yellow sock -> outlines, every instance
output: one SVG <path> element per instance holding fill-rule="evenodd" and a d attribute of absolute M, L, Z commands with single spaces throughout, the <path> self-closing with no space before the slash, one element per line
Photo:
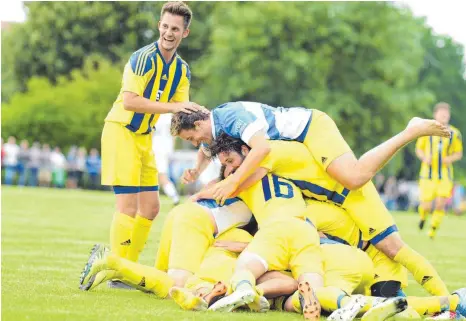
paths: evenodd
<path fill-rule="evenodd" d="M 133 262 L 123 258 L 120 258 L 114 255 L 110 255 L 108 258 L 108 267 L 117 271 L 116 278 L 143 291 L 154 293 L 157 297 L 162 298 L 167 297 L 170 289 L 174 285 L 174 281 L 164 272 L 158 270 L 152 267 Z"/>
<path fill-rule="evenodd" d="M 394 261 L 399 263 L 408 269 L 412 274 L 417 282 L 423 286 L 431 295 L 438 296 L 448 296 L 449 292 L 446 286 L 432 265 L 421 255 L 405 244 L 395 257 Z"/>
<path fill-rule="evenodd" d="M 132 217 L 123 213 L 114 213 L 113 220 L 111 225 L 110 234 L 110 243 L 112 252 L 121 257 L 126 258 L 129 247 L 131 243 L 131 235 L 134 225 L 135 219 Z"/>
<path fill-rule="evenodd" d="M 431 228 L 429 232 L 429 236 L 432 238 L 435 236 L 436 232 L 440 225 L 445 215 L 445 211 L 443 210 L 434 210 L 432 217 L 432 219 Z"/>
<path fill-rule="evenodd" d="M 426 218 L 426 212 L 423 206 L 419 205 L 418 208 L 418 212 L 420 216 L 420 219 L 424 221 Z"/>
<path fill-rule="evenodd" d="M 232 277 L 231 282 L 231 287 L 233 291 L 239 290 L 243 287 L 250 287 L 255 288 L 256 282 L 256 280 L 254 276 L 250 271 L 246 270 L 240 270 L 242 271 L 235 272 Z"/>
<path fill-rule="evenodd" d="M 292 306 L 295 312 L 298 313 L 302 313 L 301 302 L 300 304 L 299 295 L 299 290 L 297 290 L 292 296 L 291 298 Z"/>
<path fill-rule="evenodd" d="M 147 219 L 139 215 L 137 215 L 135 219 L 134 225 L 131 236 L 131 244 L 128 249 L 127 255 L 127 259 L 131 261 L 137 262 L 140 254 L 145 245 L 146 241 L 147 241 L 152 223 L 152 220 Z"/>
<path fill-rule="evenodd" d="M 456 295 L 448 295 L 450 296 L 432 297 L 407 297 L 408 305 L 416 310 L 421 316 L 430 314 L 439 313 L 445 311 L 455 311 L 459 302 L 459 297 Z"/>
<path fill-rule="evenodd" d="M 323 309 L 329 312 L 332 312 L 344 306 L 347 301 L 345 298 L 348 299 L 350 298 L 345 292 L 340 289 L 335 287 L 330 286 L 328 287 L 324 287 L 315 289 L 315 294 L 321 305 Z"/>

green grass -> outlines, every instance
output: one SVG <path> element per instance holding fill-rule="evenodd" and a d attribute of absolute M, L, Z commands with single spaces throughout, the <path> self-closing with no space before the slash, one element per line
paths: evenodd
<path fill-rule="evenodd" d="M 92 292 L 83 292 L 78 289 L 78 279 L 91 247 L 96 242 L 108 242 L 109 228 L 114 208 L 114 196 L 108 192 L 97 192 L 20 188 L 4 188 L 2 190 L 2 320 L 9 321 L 34 320 L 42 321 L 51 320 L 178 320 L 256 320 L 302 320 L 301 316 L 274 312 L 262 315 L 249 313 L 234 313 L 228 316 L 214 313 L 198 313 L 182 311 L 170 300 L 160 300 L 140 292 L 112 290 L 103 285 Z M 446 282 L 450 290 L 466 286 L 466 275 L 463 270 L 466 260 L 466 217 L 446 217 L 436 241 L 429 240 L 425 234 L 417 231 L 417 215 L 398 212 L 395 216 L 405 240 L 432 262 Z M 155 221 L 150 238 L 141 258 L 141 263 L 151 265 L 154 261 L 160 230 L 170 206 L 168 200 L 164 199 L 160 216 Z M 411 295 L 426 295 L 422 288 L 410 278 L 410 285 L 406 292 Z"/>

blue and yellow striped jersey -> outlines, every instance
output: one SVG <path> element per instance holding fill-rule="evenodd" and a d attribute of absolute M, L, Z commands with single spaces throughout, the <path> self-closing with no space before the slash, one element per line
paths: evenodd
<path fill-rule="evenodd" d="M 124 109 L 123 102 L 123 92 L 132 92 L 138 95 L 154 101 L 167 102 L 184 102 L 189 101 L 190 75 L 188 64 L 181 59 L 176 53 L 171 62 L 166 63 L 159 50 L 157 41 L 136 51 L 130 58 L 124 69 L 122 83 L 122 87 L 118 96 L 105 120 L 109 122 L 116 122 L 120 123 L 133 132 L 139 134 L 149 134 L 159 118 L 159 114 L 148 114 L 129 111 Z"/>
<path fill-rule="evenodd" d="M 450 125 L 451 134 L 451 138 L 446 138 L 429 136 L 425 136 L 418 139 L 416 143 L 416 149 L 422 150 L 425 155 L 430 155 L 431 160 L 430 164 L 422 162 L 421 166 L 420 175 L 420 179 L 440 180 L 444 179 L 453 180 L 453 168 L 452 164 L 447 165 L 442 161 L 445 157 L 457 152 L 461 152 L 463 149 L 460 131 L 456 128 Z"/>

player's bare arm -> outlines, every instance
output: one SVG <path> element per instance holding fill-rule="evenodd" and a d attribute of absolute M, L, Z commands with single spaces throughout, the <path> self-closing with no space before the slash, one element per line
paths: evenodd
<path fill-rule="evenodd" d="M 403 131 L 376 147 L 366 153 L 358 159 L 355 156 L 352 152 L 346 153 L 337 158 L 328 166 L 327 171 L 331 176 L 341 184 L 350 190 L 354 190 L 363 186 L 372 179 L 375 175 L 396 153 L 400 149 L 410 142 L 420 137 L 427 136 L 431 136 L 450 137 L 451 133 L 447 127 L 434 120 L 416 118 L 411 120 Z"/>
<path fill-rule="evenodd" d="M 183 184 L 187 184 L 195 182 L 210 163 L 211 159 L 202 146 L 198 150 L 196 163 L 194 168 L 190 169 L 186 169 L 183 173 L 181 180 Z"/>
<path fill-rule="evenodd" d="M 197 104 L 193 102 L 183 102 L 169 103 L 154 101 L 152 101 L 146 98 L 142 97 L 135 93 L 131 92 L 123 92 L 123 105 L 126 110 L 140 113 L 155 114 L 173 113 L 180 112 L 184 112 L 189 113 L 197 111 L 202 111 L 209 112 L 206 108 Z"/>
<path fill-rule="evenodd" d="M 416 155 L 420 161 L 430 164 L 431 163 L 431 159 L 430 155 L 425 154 L 424 151 L 418 148 L 416 150 Z"/>
<path fill-rule="evenodd" d="M 443 161 L 446 165 L 452 164 L 457 161 L 461 160 L 463 156 L 463 152 L 457 152 L 445 157 Z"/>
<path fill-rule="evenodd" d="M 270 152 L 271 148 L 268 141 L 263 133 L 259 132 L 252 136 L 249 142 L 251 149 L 241 165 L 235 172 L 235 173 L 223 181 L 218 183 L 214 188 L 214 198 L 221 204 L 234 193 L 238 186 L 248 178 L 250 174 L 254 173 L 258 169 L 260 164 L 267 156 Z"/>

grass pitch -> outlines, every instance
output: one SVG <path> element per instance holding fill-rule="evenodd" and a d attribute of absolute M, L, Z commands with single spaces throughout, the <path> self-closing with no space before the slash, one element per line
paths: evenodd
<path fill-rule="evenodd" d="M 79 276 L 93 244 L 97 242 L 108 243 L 109 228 L 114 210 L 114 196 L 108 192 L 99 192 L 2 187 L 2 321 L 32 320 L 36 321 L 91 320 L 132 320 L 157 320 L 166 321 L 201 320 L 209 321 L 226 320 L 257 321 L 302 320 L 301 316 L 289 313 L 270 312 L 266 314 L 234 313 L 227 315 L 215 313 L 198 313 L 182 311 L 171 301 L 157 299 L 153 296 L 138 292 L 108 289 L 105 284 L 90 292 L 83 292 L 78 289 Z M 394 213 L 397 223 L 405 240 L 432 262 L 451 290 L 466 286 L 466 217 L 447 216 L 434 242 L 425 235 L 417 230 L 418 217 L 413 213 Z M 155 220 L 148 243 L 141 257 L 141 264 L 153 265 L 160 232 L 164 219 L 171 206 L 167 199 L 163 198 L 160 216 Z M 408 295 L 428 295 L 410 277 L 410 285 L 406 291 Z"/>

